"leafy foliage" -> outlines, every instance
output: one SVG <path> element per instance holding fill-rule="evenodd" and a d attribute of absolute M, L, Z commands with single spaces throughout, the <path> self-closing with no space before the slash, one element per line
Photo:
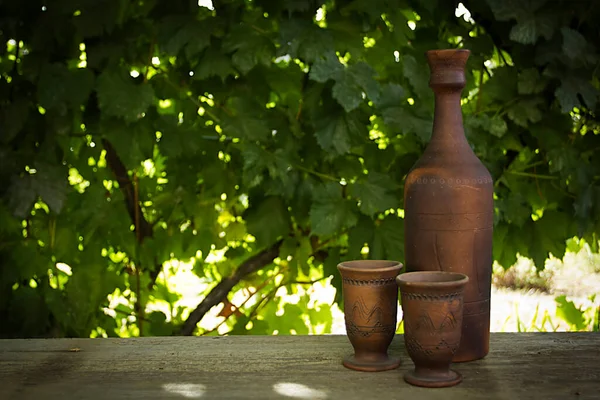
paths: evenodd
<path fill-rule="evenodd" d="M 0 0 L 0 210 L 0 315 L 2 336 L 170 335 L 179 332 L 187 319 L 201 334 L 234 333 L 305 333 L 331 330 L 330 306 L 310 300 L 310 287 L 330 278 L 339 304 L 341 280 L 335 266 L 342 260 L 362 257 L 403 259 L 403 179 L 426 145 L 431 133 L 434 98 L 428 86 L 429 75 L 423 52 L 428 49 L 461 47 L 471 49 L 463 101 L 465 128 L 470 143 L 494 176 L 496 203 L 494 258 L 506 268 L 514 263 L 517 254 L 532 258 L 540 270 L 549 254 L 561 257 L 568 237 L 580 236 L 597 251 L 600 214 L 598 96 L 598 9 L 593 2 L 487 0 L 483 2 L 463 2 L 471 16 L 454 17 L 458 2 L 438 1 L 214 1 L 214 9 L 198 6 L 196 2 L 35 0 L 24 2 Z M 204 285 L 196 312 L 180 301 L 180 292 L 169 285 L 169 278 L 186 264 Z M 220 325 L 212 326 L 202 319 L 215 303 Z"/>

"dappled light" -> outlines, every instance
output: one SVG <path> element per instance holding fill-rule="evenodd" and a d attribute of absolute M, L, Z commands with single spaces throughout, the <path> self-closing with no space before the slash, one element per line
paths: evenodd
<path fill-rule="evenodd" d="M 325 392 L 321 390 L 313 389 L 307 386 L 302 384 L 285 382 L 281 382 L 273 385 L 273 390 L 277 393 L 284 396 L 291 398 L 298 399 L 312 399 L 316 400 L 328 398 Z"/>
<path fill-rule="evenodd" d="M 206 386 L 202 384 L 178 383 L 170 383 L 162 385 L 163 390 L 169 393 L 176 394 L 188 399 L 196 399 L 200 398 L 205 394 L 206 390 Z"/>

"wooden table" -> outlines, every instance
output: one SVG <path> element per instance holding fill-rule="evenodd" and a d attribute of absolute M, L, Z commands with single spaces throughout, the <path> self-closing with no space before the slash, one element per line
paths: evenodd
<path fill-rule="evenodd" d="M 453 365 L 464 375 L 464 381 L 456 387 L 441 389 L 427 389 L 410 386 L 403 381 L 402 374 L 413 366 L 404 349 L 401 335 L 396 336 L 389 353 L 402 355 L 403 363 L 398 370 L 375 373 L 358 372 L 346 369 L 341 364 L 342 356 L 353 350 L 345 336 L 265 336 L 145 338 L 127 339 L 56 339 L 0 340 L 0 400 L 51 399 L 182 399 L 341 399 L 346 400 L 415 399 L 519 399 L 600 399 L 600 333 L 585 333 L 492 333 L 491 352 L 484 360 Z"/>

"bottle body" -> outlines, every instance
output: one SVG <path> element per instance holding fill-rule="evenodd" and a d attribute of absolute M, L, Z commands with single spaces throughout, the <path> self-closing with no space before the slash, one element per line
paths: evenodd
<path fill-rule="evenodd" d="M 404 193 L 405 225 L 405 266 L 407 271 L 437 270 L 463 273 L 470 278 L 465 290 L 461 343 L 453 362 L 469 361 L 483 358 L 489 351 L 490 307 L 492 260 L 493 206 L 493 183 L 490 173 L 472 151 L 465 138 L 460 105 L 460 92 L 464 84 L 464 65 L 469 53 L 458 49 L 428 52 L 432 76 L 430 84 L 436 95 L 433 135 L 423 155 L 417 162 L 407 176 Z M 431 65 L 438 61 L 435 57 L 441 58 L 441 63 Z"/>

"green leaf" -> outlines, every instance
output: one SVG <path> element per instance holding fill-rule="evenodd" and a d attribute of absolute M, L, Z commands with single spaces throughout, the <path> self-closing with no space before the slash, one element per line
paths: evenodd
<path fill-rule="evenodd" d="M 230 58 L 222 53 L 217 49 L 213 47 L 209 47 L 204 53 L 194 71 L 194 78 L 202 80 L 214 76 L 220 77 L 223 82 L 230 75 L 235 75 L 235 72 L 232 67 L 232 62 Z"/>
<path fill-rule="evenodd" d="M 569 215 L 561 212 L 547 210 L 541 218 L 533 223 L 533 235 L 531 235 L 531 243 L 529 249 L 529 254 L 535 263 L 538 269 L 543 269 L 547 258 L 550 252 L 555 257 L 560 259 L 564 256 L 565 250 L 565 243 L 568 238 L 572 236 L 570 227 L 572 223 Z"/>
<path fill-rule="evenodd" d="M 374 234 L 373 241 L 370 246 L 370 257 L 376 259 L 386 259 L 398 261 L 402 261 L 404 258 L 404 220 L 396 215 L 390 214 L 383 219 L 376 227 Z"/>
<path fill-rule="evenodd" d="M 519 73 L 518 80 L 518 94 L 530 94 L 539 93 L 545 88 L 546 84 L 540 75 L 537 69 L 533 68 L 528 68 Z"/>
<path fill-rule="evenodd" d="M 358 122 L 355 116 L 346 114 L 338 114 L 329 118 L 320 121 L 315 134 L 318 143 L 322 149 L 335 155 L 341 155 L 349 152 L 353 138 L 360 138 L 365 133 L 365 127 Z"/>
<path fill-rule="evenodd" d="M 359 62 L 348 67 L 347 72 L 353 82 L 364 91 L 367 97 L 374 102 L 378 101 L 380 96 L 381 88 L 379 84 L 375 79 L 376 74 L 373 68 L 368 64 L 364 62 Z"/>
<path fill-rule="evenodd" d="M 398 106 L 387 108 L 383 111 L 382 115 L 386 125 L 395 131 L 399 131 L 406 135 L 407 134 L 414 134 L 421 139 L 422 142 L 427 142 L 431 136 L 433 125 L 432 119 L 418 116 L 414 113 L 412 108 Z"/>
<path fill-rule="evenodd" d="M 584 330 L 586 327 L 585 323 L 584 312 L 575 306 L 573 302 L 566 299 L 566 295 L 562 295 L 555 298 L 555 300 L 557 307 L 556 313 L 558 317 L 562 319 L 578 331 Z"/>
<path fill-rule="evenodd" d="M 359 199 L 360 203 L 359 209 L 366 215 L 371 216 L 376 213 L 399 207 L 399 203 L 394 191 L 399 186 L 387 175 L 375 172 L 372 172 L 367 175 L 366 180 L 358 181 L 350 186 L 349 194 Z"/>
<path fill-rule="evenodd" d="M 67 184 L 67 176 L 63 169 L 46 163 L 40 162 L 35 165 L 37 173 L 13 178 L 8 189 L 9 195 L 9 206 L 16 217 L 24 218 L 30 211 L 33 203 L 39 196 L 49 207 L 54 212 L 58 214 L 60 213 L 65 203 L 68 189 Z"/>
<path fill-rule="evenodd" d="M 398 107 L 406 103 L 406 98 L 404 90 L 400 85 L 393 83 L 386 83 L 382 88 L 381 95 L 377 101 L 374 101 L 375 105 L 381 110 L 389 108 Z"/>
<path fill-rule="evenodd" d="M 0 115 L 0 124 L 3 128 L 0 132 L 0 143 L 6 144 L 13 140 L 21 131 L 23 129 L 27 122 L 30 110 L 29 108 L 30 104 L 26 98 L 20 97 L 1 110 Z"/>
<path fill-rule="evenodd" d="M 337 233 L 343 229 L 352 227 L 357 223 L 358 219 L 352 203 L 342 197 L 342 187 L 337 183 L 330 182 L 316 187 L 313 196 L 313 203 L 309 212 L 312 233 L 319 236 L 328 236 Z"/>
<path fill-rule="evenodd" d="M 323 83 L 331 79 L 336 79 L 343 74 L 344 66 L 340 62 L 336 55 L 332 53 L 328 53 L 325 57 L 320 58 L 311 66 L 309 74 L 309 78 L 312 80 Z"/>
<path fill-rule="evenodd" d="M 66 66 L 56 63 L 43 66 L 40 75 L 38 87 L 38 98 L 41 106 L 47 109 L 59 108 L 66 105 L 72 107 L 78 106 L 86 102 L 91 92 L 94 85 L 94 74 L 89 70 L 84 68 L 69 70 Z"/>
<path fill-rule="evenodd" d="M 560 103 L 562 112 L 566 113 L 572 111 L 574 107 L 579 107 L 582 105 L 577 95 L 581 95 L 586 106 L 591 109 L 595 108 L 598 96 L 598 90 L 591 85 L 588 81 L 581 77 L 571 75 L 562 79 L 560 87 L 556 89 L 555 94 Z"/>
<path fill-rule="evenodd" d="M 212 27 L 208 20 L 199 21 L 185 17 L 172 17 L 166 18 L 159 28 L 160 42 L 166 53 L 177 56 L 182 49 L 185 49 L 186 58 L 191 61 L 203 50 L 210 45 L 210 40 Z"/>
<path fill-rule="evenodd" d="M 251 27 L 243 24 L 234 27 L 226 37 L 223 43 L 223 50 L 226 52 L 233 52 L 232 59 L 233 64 L 242 74 L 246 74 L 259 63 L 261 63 L 267 66 L 271 63 L 272 58 L 274 55 L 274 47 L 272 43 L 268 38 L 261 34 Z"/>
<path fill-rule="evenodd" d="M 323 264 L 323 270 L 324 276 L 329 276 L 332 278 L 330 282 L 332 286 L 336 289 L 336 292 L 333 303 L 336 303 L 343 311 L 343 299 L 342 295 L 343 289 L 343 284 L 341 276 L 337 267 L 342 260 L 339 247 L 334 247 L 329 249 L 328 250 L 328 254 Z"/>
<path fill-rule="evenodd" d="M 298 276 L 298 271 L 302 271 L 303 274 L 308 277 L 310 274 L 310 268 L 308 261 L 313 252 L 312 246 L 309 237 L 305 236 L 298 237 L 300 238 L 287 237 L 281 245 L 279 257 L 286 260 L 291 255 L 290 266 L 292 269 L 291 277 Z"/>
<path fill-rule="evenodd" d="M 281 198 L 274 196 L 270 196 L 261 200 L 256 206 L 252 205 L 248 210 L 244 217 L 247 226 L 248 232 L 254 236 L 259 246 L 268 246 L 276 242 L 278 238 L 287 234 L 290 230 L 290 219 L 288 211 Z"/>
<path fill-rule="evenodd" d="M 372 219 L 364 215 L 360 215 L 357 224 L 349 230 L 348 237 L 348 252 L 346 256 L 348 260 L 359 259 L 361 256 L 361 251 L 364 246 L 370 244 L 373 238 L 374 232 L 374 224 Z"/>
<path fill-rule="evenodd" d="M 535 17 L 530 17 L 520 21 L 511 29 L 510 34 L 510 39 L 516 42 L 524 44 L 533 44 L 536 42 L 538 35 Z"/>
<path fill-rule="evenodd" d="M 496 115 L 490 118 L 488 114 L 481 114 L 474 116 L 470 116 L 467 120 L 466 125 L 470 127 L 479 127 L 495 136 L 500 138 L 506 134 L 507 130 L 507 125 L 505 121 L 502 117 Z"/>
<path fill-rule="evenodd" d="M 363 100 L 363 90 L 367 97 L 374 101 L 378 101 L 381 90 L 378 83 L 374 78 L 375 71 L 367 64 L 363 62 L 357 63 L 345 68 L 334 54 L 328 53 L 325 57 L 318 59 L 312 67 L 309 75 L 310 79 L 323 83 L 331 79 L 336 81 L 332 89 L 333 96 L 344 108 L 348 113 L 358 107 Z"/>
<path fill-rule="evenodd" d="M 281 47 L 285 52 L 281 54 L 290 54 L 291 57 L 298 57 L 304 62 L 309 63 L 313 63 L 328 54 L 332 54 L 334 50 L 334 43 L 331 33 L 326 29 L 322 29 L 311 21 L 299 18 L 292 18 L 280 26 L 281 36 L 280 42 L 286 45 Z"/>
<path fill-rule="evenodd" d="M 223 130 L 228 134 L 235 137 L 240 137 L 249 139 L 253 141 L 263 141 L 272 135 L 272 129 L 269 127 L 265 108 L 261 107 L 255 100 L 247 97 L 232 97 L 227 100 L 227 107 L 231 114 L 227 119 L 223 121 L 222 126 Z"/>
<path fill-rule="evenodd" d="M 145 317 L 150 321 L 149 328 L 149 334 L 152 336 L 169 336 L 173 334 L 173 326 L 166 322 L 166 316 L 163 312 L 159 311 L 154 311 Z"/>
<path fill-rule="evenodd" d="M 102 112 L 108 116 L 123 117 L 127 122 L 132 122 L 142 117 L 142 115 L 154 101 L 154 93 L 150 84 L 136 84 L 133 79 L 124 71 L 120 69 L 107 69 L 102 72 L 98 78 L 96 88 L 98 98 L 99 106 Z"/>
<path fill-rule="evenodd" d="M 584 36 L 580 33 L 572 29 L 566 27 L 562 27 L 561 30 L 563 38 L 563 42 L 562 47 L 563 51 L 569 58 L 574 59 L 580 58 L 584 54 L 587 42 Z"/>
<path fill-rule="evenodd" d="M 511 229 L 511 226 L 507 224 L 499 224 L 494 227 L 493 240 L 493 258 L 506 270 L 516 263 L 517 259 L 517 254 L 519 251 L 519 246 L 522 242 L 519 238 L 518 234 L 519 230 L 517 229 Z"/>
<path fill-rule="evenodd" d="M 333 97 L 343 106 L 346 112 L 350 112 L 358 107 L 362 101 L 362 91 L 360 87 L 356 85 L 350 77 L 346 73 L 343 77 L 336 81 L 332 90 Z"/>
<path fill-rule="evenodd" d="M 403 71 L 404 75 L 408 80 L 410 84 L 413 88 L 416 95 L 421 98 L 427 98 L 432 96 L 431 90 L 429 87 L 429 71 L 426 64 L 423 61 L 420 65 L 412 55 L 403 55 Z"/>
<path fill-rule="evenodd" d="M 530 122 L 534 123 L 540 121 L 542 118 L 542 114 L 538 107 L 542 104 L 543 100 L 540 98 L 534 98 L 520 101 L 508 110 L 508 117 L 512 120 L 517 124 L 524 127 L 528 126 Z"/>

